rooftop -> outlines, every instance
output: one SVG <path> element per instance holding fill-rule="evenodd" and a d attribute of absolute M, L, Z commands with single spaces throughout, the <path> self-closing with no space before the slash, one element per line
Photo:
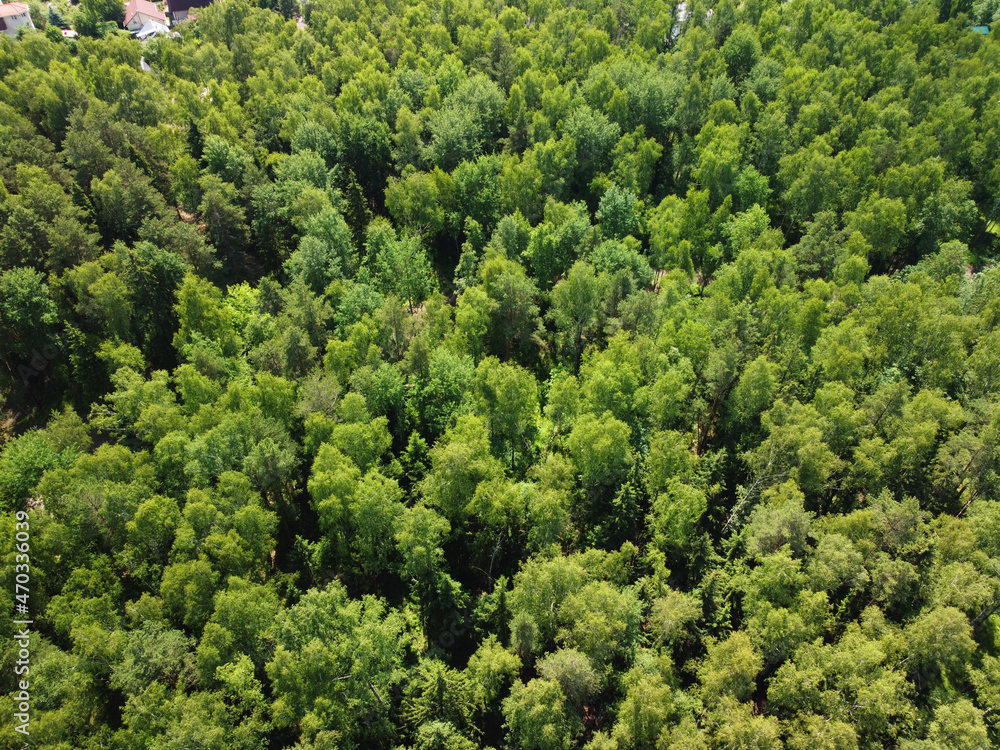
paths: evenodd
<path fill-rule="evenodd" d="M 170 32 L 166 25 L 155 20 L 149 20 L 139 31 L 135 32 L 135 36 L 143 40 L 150 36 L 158 34 L 166 34 Z"/>
<path fill-rule="evenodd" d="M 124 25 L 128 25 L 134 16 L 139 13 L 147 16 L 165 21 L 166 17 L 154 4 L 148 0 L 130 0 L 126 7 Z"/>
<path fill-rule="evenodd" d="M 194 9 L 206 7 L 211 4 L 211 0 L 166 0 L 168 10 L 173 14 Z"/>
<path fill-rule="evenodd" d="M 15 2 L 6 4 L 0 5 L 0 17 L 4 17 L 18 15 L 27 11 L 29 6 L 25 3 Z"/>

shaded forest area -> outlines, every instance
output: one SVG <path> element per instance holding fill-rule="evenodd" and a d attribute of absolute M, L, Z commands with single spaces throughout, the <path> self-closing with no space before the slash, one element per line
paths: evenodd
<path fill-rule="evenodd" d="M 53 749 L 422 750 L 982 749 L 1000 745 L 1000 279 L 996 205 L 1000 196 L 1000 42 L 969 27 L 998 21 L 999 1 L 807 0 L 552 2 L 285 0 L 272 9 L 226 0 L 145 45 L 111 31 L 118 4 L 83 0 L 79 41 L 43 30 L 0 40 L 0 535 L 0 610 L 15 612 L 15 509 L 30 522 L 32 747 Z M 15 626 L 0 620 L 0 743 L 14 748 Z"/>

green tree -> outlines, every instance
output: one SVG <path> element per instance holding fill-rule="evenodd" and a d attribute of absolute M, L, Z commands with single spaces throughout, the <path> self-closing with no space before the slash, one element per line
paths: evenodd
<path fill-rule="evenodd" d="M 762 50 L 755 30 L 747 24 L 738 24 L 722 46 L 721 52 L 729 71 L 730 78 L 737 84 L 741 83 L 754 67 L 762 56 Z"/>
<path fill-rule="evenodd" d="M 560 750 L 572 747 L 576 736 L 582 728 L 579 720 L 568 711 L 558 682 L 546 679 L 535 679 L 526 684 L 515 682 L 508 698 L 504 699 L 503 708 L 510 739 L 513 746 L 525 750 Z"/>
<path fill-rule="evenodd" d="M 225 255 L 231 257 L 236 253 L 244 250 L 248 244 L 249 236 L 244 209 L 237 202 L 236 187 L 209 173 L 201 179 L 200 185 L 202 197 L 198 209 L 206 224 L 209 237 L 216 248 Z"/>
<path fill-rule="evenodd" d="M 197 336 L 217 344 L 223 355 L 235 355 L 239 344 L 233 326 L 231 312 L 223 303 L 221 292 L 212 284 L 190 273 L 185 276 L 176 294 L 177 302 L 175 308 L 180 324 L 179 330 L 174 336 L 174 347 L 179 350 L 194 342 Z"/>
<path fill-rule="evenodd" d="M 41 274 L 27 268 L 16 268 L 4 271 L 0 277 L 0 325 L 4 331 L 7 344 L 4 348 L 3 359 L 10 378 L 28 379 L 43 372 L 58 353 L 55 336 L 58 313 Z"/>
<path fill-rule="evenodd" d="M 491 455 L 488 430 L 483 420 L 474 415 L 463 415 L 457 419 L 456 423 L 430 451 L 431 468 L 422 485 L 422 491 L 429 504 L 440 509 L 453 524 L 458 525 L 465 519 L 468 505 L 479 483 L 502 475 L 502 465 Z"/>
<path fill-rule="evenodd" d="M 334 582 L 324 589 L 308 591 L 295 606 L 281 611 L 270 629 L 275 645 L 273 655 L 265 668 L 274 691 L 273 717 L 276 727 L 300 727 L 304 740 L 313 741 L 333 731 L 349 747 L 361 747 L 370 742 L 387 741 L 396 735 L 397 729 L 385 710 L 398 680 L 405 644 L 406 630 L 402 616 L 374 597 L 351 601 L 341 584 Z"/>
<path fill-rule="evenodd" d="M 499 443 L 509 448 L 513 470 L 516 453 L 530 454 L 539 414 L 538 392 L 537 383 L 533 375 L 519 366 L 500 362 L 491 356 L 482 361 L 476 369 L 475 388 L 475 400 L 477 408 L 487 420 L 491 437 Z"/>
<path fill-rule="evenodd" d="M 742 703 L 750 699 L 757 676 L 763 666 L 763 661 L 759 653 L 753 646 L 747 634 L 743 632 L 734 632 L 722 641 L 709 641 L 707 657 L 699 668 L 698 676 L 705 698 L 717 700 L 725 696 L 731 696 Z"/>
<path fill-rule="evenodd" d="M 87 0 L 81 3 L 79 13 L 76 23 L 77 29 L 80 33 L 90 36 L 102 36 L 102 22 L 113 22 L 120 25 L 124 19 L 124 6 L 117 0 Z"/>
<path fill-rule="evenodd" d="M 433 278 L 430 264 L 418 238 L 405 236 L 388 242 L 379 250 L 376 260 L 379 279 L 383 288 L 408 301 L 410 311 L 414 311 L 414 303 L 422 303 L 433 288 Z"/>
<path fill-rule="evenodd" d="M 576 363 L 580 360 L 584 346 L 584 342 L 599 332 L 602 319 L 601 304 L 606 286 L 605 279 L 595 274 L 594 268 L 584 261 L 580 260 L 571 267 L 565 277 L 556 284 L 550 295 L 552 306 L 548 316 L 565 337 L 563 345 Z"/>
<path fill-rule="evenodd" d="M 525 254 L 540 281 L 547 286 L 551 284 L 568 270 L 575 260 L 585 253 L 588 248 L 595 244 L 596 233 L 590 222 L 588 212 L 582 202 L 568 205 L 551 200 L 546 203 L 545 220 L 534 229 Z"/>
<path fill-rule="evenodd" d="M 490 341 L 489 351 L 507 361 L 516 352 L 523 356 L 530 355 L 537 346 L 536 332 L 539 326 L 538 289 L 519 264 L 495 258 L 484 263 L 480 271 L 484 289 L 493 303 L 491 323 L 488 328 Z"/>
<path fill-rule="evenodd" d="M 640 205 L 636 196 L 630 191 L 612 184 L 601 198 L 596 217 L 603 233 L 606 237 L 622 239 L 626 236 L 636 234 L 640 226 Z"/>

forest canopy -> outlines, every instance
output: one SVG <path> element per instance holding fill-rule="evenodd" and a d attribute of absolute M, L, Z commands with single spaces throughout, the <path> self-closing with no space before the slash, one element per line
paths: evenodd
<path fill-rule="evenodd" d="M 31 747 L 51 749 L 440 750 L 983 749 L 1000 745 L 1000 62 L 997 0 L 685 0 L 391 0 L 219 1 L 145 44 L 118 31 L 119 3 L 85 0 L 0 43 L 0 609 L 15 613 L 17 511 L 30 527 Z M 0 619 L 0 745 L 21 746 L 15 714 L 16 626 Z M 64 40 L 57 27 L 73 21 L 82 36 Z"/>

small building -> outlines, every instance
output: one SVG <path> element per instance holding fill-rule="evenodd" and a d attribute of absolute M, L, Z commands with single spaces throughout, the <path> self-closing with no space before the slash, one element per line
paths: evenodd
<path fill-rule="evenodd" d="M 62 29 L 61 31 L 62 37 L 72 39 L 78 37 L 78 33 L 74 30 L 70 29 Z"/>
<path fill-rule="evenodd" d="M 213 0 L 166 0 L 167 9 L 173 22 L 181 21 L 188 18 L 192 9 L 197 9 L 209 6 Z"/>
<path fill-rule="evenodd" d="M 11 2 L 13 3 L 0 4 L 0 32 L 4 33 L 10 37 L 15 38 L 20 27 L 26 27 L 31 30 L 35 28 L 30 17 L 29 7 L 26 3 L 18 2 Z"/>
<path fill-rule="evenodd" d="M 127 5 L 125 11 L 124 25 L 129 31 L 138 32 L 145 26 L 152 21 L 166 27 L 167 23 L 165 14 L 158 10 L 156 6 L 148 0 L 130 0 Z"/>
<path fill-rule="evenodd" d="M 135 32 L 135 36 L 141 41 L 145 41 L 150 38 L 157 35 L 162 35 L 166 36 L 170 33 L 167 26 L 155 20 L 151 20 L 144 25 L 139 31 Z"/>

